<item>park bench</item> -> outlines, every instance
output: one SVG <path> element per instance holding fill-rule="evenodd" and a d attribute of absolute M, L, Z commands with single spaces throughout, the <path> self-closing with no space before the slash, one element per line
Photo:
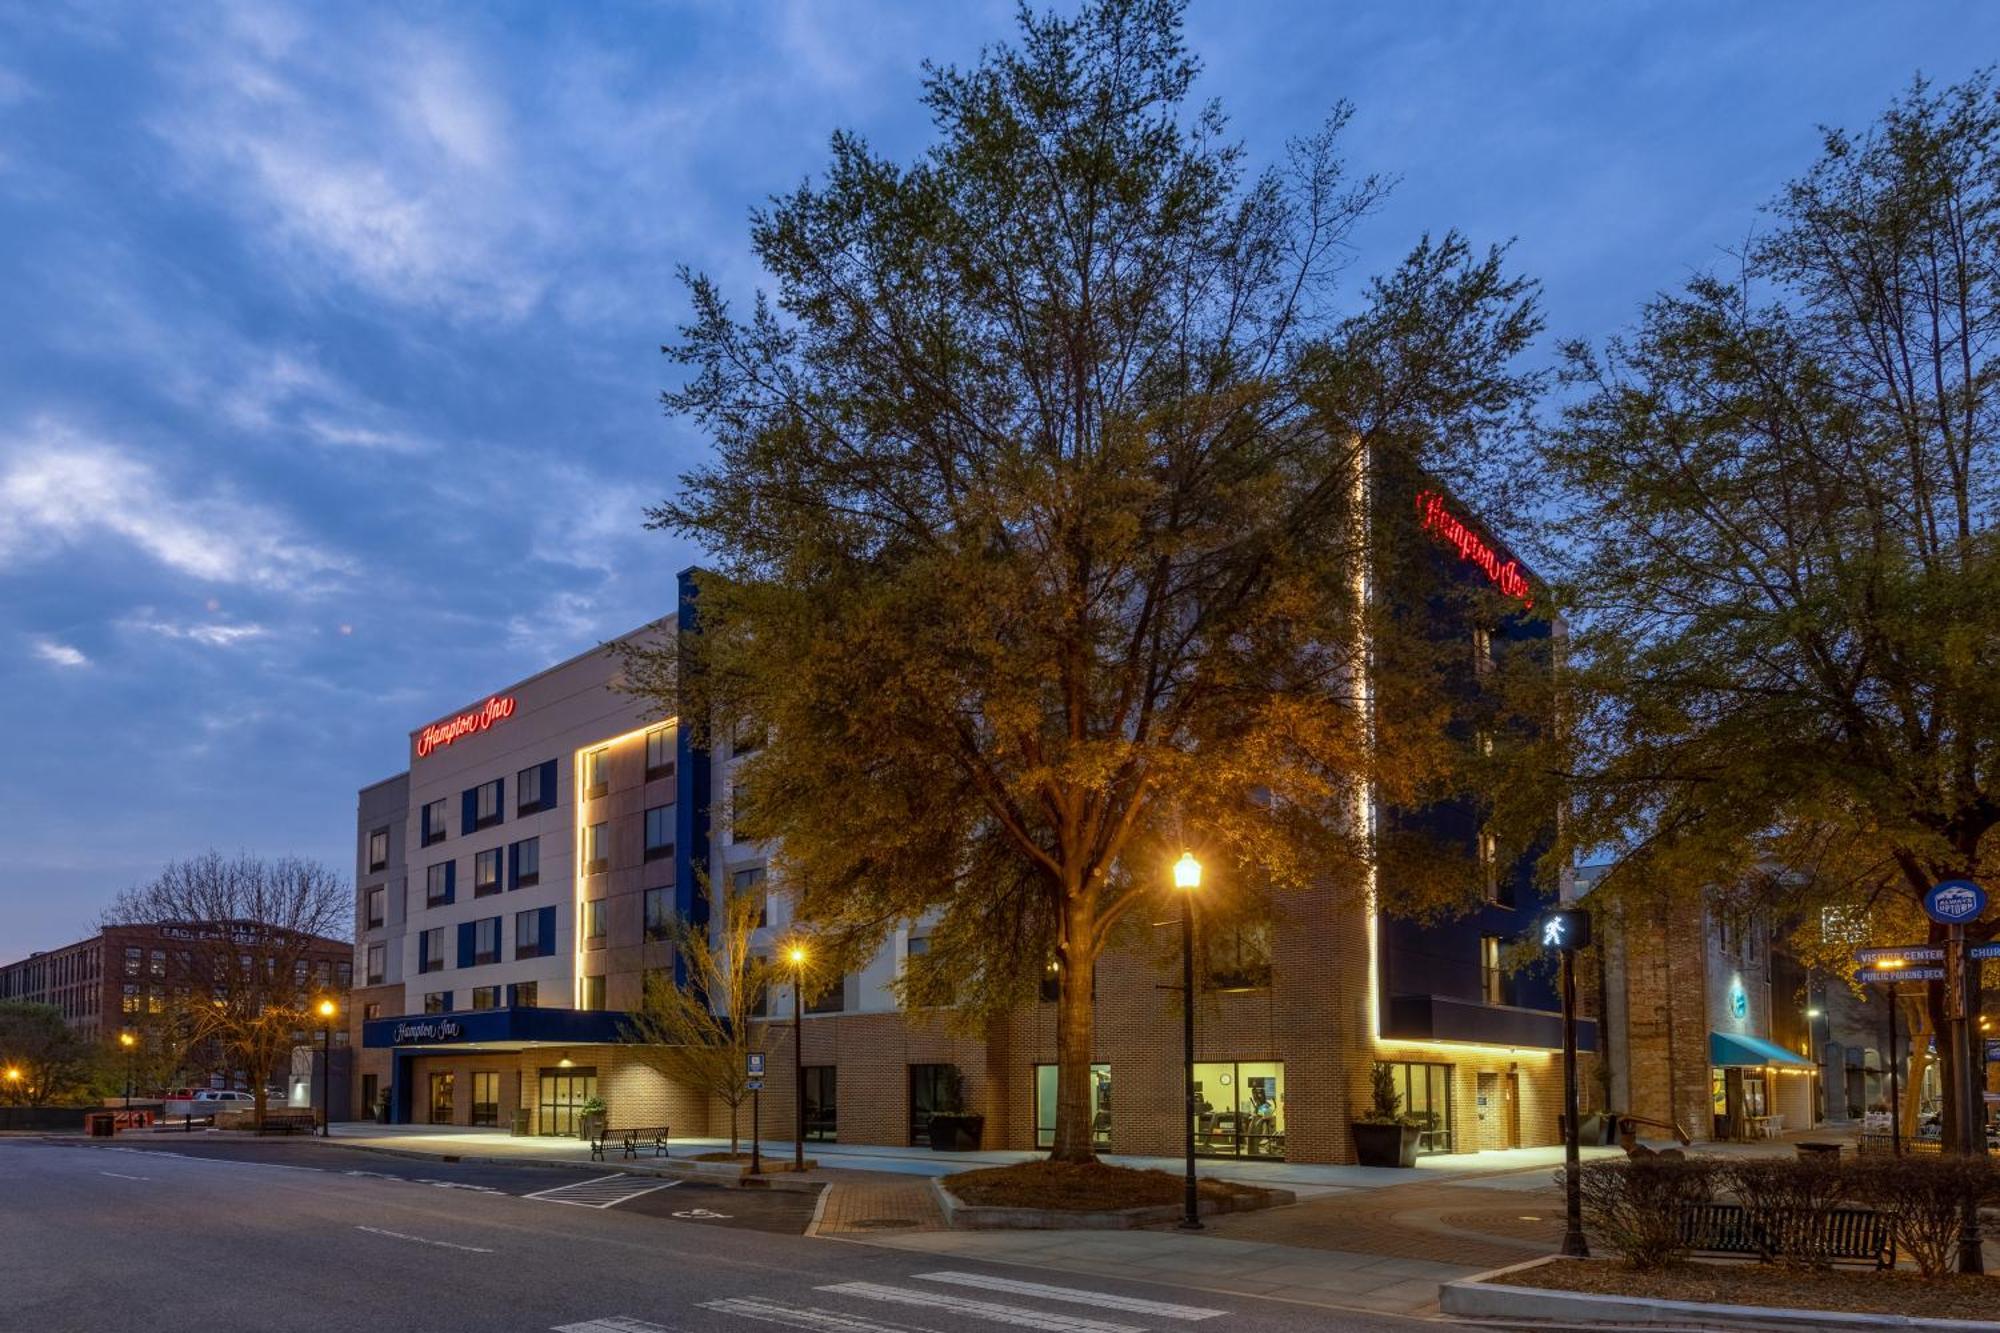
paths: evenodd
<path fill-rule="evenodd" d="M 593 1128 L 589 1136 L 590 1153 L 592 1160 L 603 1160 L 606 1142 L 615 1140 L 621 1143 L 623 1157 L 630 1158 L 637 1157 L 642 1147 L 651 1146 L 654 1156 L 671 1156 L 668 1148 L 669 1126 L 611 1129 Z"/>
<path fill-rule="evenodd" d="M 1681 1239 L 1692 1253 L 1715 1256 L 1742 1256 L 1767 1261 L 1789 1254 L 1816 1253 L 1831 1262 L 1869 1263 L 1878 1268 L 1893 1268 L 1895 1261 L 1894 1239 L 1887 1217 L 1871 1210 L 1838 1208 L 1821 1211 L 1781 1210 L 1769 1216 L 1757 1216 L 1738 1203 L 1702 1203 L 1682 1206 L 1679 1217 Z"/>
<path fill-rule="evenodd" d="M 301 1131 L 311 1134 L 317 1126 L 317 1114 L 311 1110 L 277 1110 L 267 1109 L 263 1122 L 255 1131 L 260 1134 L 273 1133 L 290 1134 Z"/>

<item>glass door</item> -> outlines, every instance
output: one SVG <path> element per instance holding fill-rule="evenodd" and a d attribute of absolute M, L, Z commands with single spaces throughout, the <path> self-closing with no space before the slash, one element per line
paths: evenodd
<path fill-rule="evenodd" d="M 435 1073 L 429 1075 L 430 1098 L 429 1123 L 448 1125 L 453 1123 L 453 1111 L 455 1095 L 455 1074 L 451 1072 Z"/>
<path fill-rule="evenodd" d="M 538 1080 L 538 1132 L 545 1136 L 575 1136 L 583 1105 L 596 1096 L 597 1071 L 593 1067 L 541 1068 Z"/>
<path fill-rule="evenodd" d="M 472 1073 L 472 1103 L 470 1123 L 474 1126 L 497 1126 L 499 1122 L 499 1076 L 497 1072 L 484 1071 Z"/>

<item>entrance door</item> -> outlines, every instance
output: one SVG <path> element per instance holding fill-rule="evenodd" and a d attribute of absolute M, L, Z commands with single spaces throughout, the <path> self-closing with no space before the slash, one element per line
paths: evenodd
<path fill-rule="evenodd" d="M 594 1067 L 552 1067 L 539 1069 L 538 1116 L 538 1132 L 545 1136 L 572 1136 L 576 1134 L 583 1105 L 596 1096 L 597 1073 Z"/>
<path fill-rule="evenodd" d="M 472 1103 L 470 1123 L 475 1126 L 497 1126 L 499 1122 L 499 1076 L 497 1072 L 475 1071 L 472 1076 Z"/>
<path fill-rule="evenodd" d="M 1520 1085 L 1518 1072 L 1510 1071 L 1506 1074 L 1503 1086 L 1505 1135 L 1507 1148 L 1512 1149 L 1521 1147 L 1520 1108 Z"/>
<path fill-rule="evenodd" d="M 455 1093 L 455 1074 L 451 1072 L 434 1072 L 429 1075 L 430 1096 L 429 1123 L 448 1125 L 453 1123 L 453 1116 Z"/>

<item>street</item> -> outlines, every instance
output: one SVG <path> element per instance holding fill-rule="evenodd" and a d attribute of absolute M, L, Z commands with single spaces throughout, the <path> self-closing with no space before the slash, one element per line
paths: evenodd
<path fill-rule="evenodd" d="M 745 1333 L 765 1324 L 830 1333 L 941 1333 L 1006 1326 L 1055 1333 L 1149 1333 L 1211 1322 L 1217 1329 L 1360 1330 L 1415 1324 L 1389 1315 L 1342 1313 L 1282 1302 L 939 1258 L 799 1235 L 811 1219 L 813 1196 L 746 1191 L 596 1171 L 405 1161 L 312 1144 L 92 1145 L 16 1140 L 0 1142 L 0 1330 L 45 1333 L 122 1327 L 258 1332 L 373 1328 L 502 1333 L 650 1333 L 656 1329 Z"/>

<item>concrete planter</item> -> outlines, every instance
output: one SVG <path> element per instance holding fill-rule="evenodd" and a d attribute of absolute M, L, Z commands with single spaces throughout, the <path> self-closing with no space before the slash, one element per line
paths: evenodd
<path fill-rule="evenodd" d="M 968 1205 L 957 1198 L 939 1179 L 932 1178 L 931 1185 L 949 1228 L 962 1230 L 1045 1229 L 1112 1230 L 1136 1229 L 1178 1221 L 1184 1213 L 1180 1205 L 1153 1206 L 1118 1210 L 1090 1211 Z M 1199 1211 L 1202 1216 L 1282 1206 L 1296 1201 L 1290 1190 L 1266 1189 L 1260 1197 L 1248 1196 L 1200 1200 Z"/>
<path fill-rule="evenodd" d="M 1359 1165 L 1374 1167 L 1414 1168 L 1422 1131 L 1419 1126 L 1390 1123 L 1352 1122 L 1351 1129 Z"/>
<path fill-rule="evenodd" d="M 1596 1328 L 1637 1327 L 1671 1324 L 1678 1327 L 1825 1330 L 1954 1330 L 1958 1333 L 2000 1333 L 2000 1322 L 1924 1318 L 1889 1314 L 1727 1305 L 1596 1294 L 1506 1284 L 1507 1276 L 1556 1261 L 1555 1255 L 1440 1285 L 1440 1308 L 1444 1314 L 1464 1319 L 1547 1322 Z"/>

